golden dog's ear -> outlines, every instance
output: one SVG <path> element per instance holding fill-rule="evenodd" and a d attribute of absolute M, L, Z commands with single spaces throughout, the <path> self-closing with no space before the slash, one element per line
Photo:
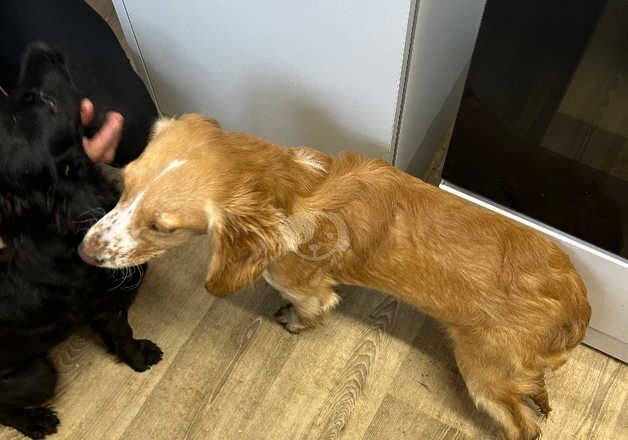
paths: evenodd
<path fill-rule="evenodd" d="M 224 211 L 222 224 L 215 226 L 212 232 L 212 257 L 205 283 L 206 290 L 214 295 L 223 296 L 236 291 L 253 283 L 263 272 L 270 263 L 286 251 L 287 218 L 283 213 L 267 204 L 252 203 L 252 200 L 246 201 L 240 200 L 238 208 Z"/>

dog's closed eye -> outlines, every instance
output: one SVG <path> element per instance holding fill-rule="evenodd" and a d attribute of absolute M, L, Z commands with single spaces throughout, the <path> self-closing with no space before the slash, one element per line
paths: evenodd
<path fill-rule="evenodd" d="M 34 93 L 30 92 L 28 93 L 26 93 L 23 97 L 23 102 L 27 104 L 32 104 L 35 100 L 36 95 Z"/>
<path fill-rule="evenodd" d="M 148 229 L 153 232 L 160 233 L 158 232 L 162 232 L 159 228 L 157 224 L 153 223 L 151 223 L 148 225 Z"/>
<path fill-rule="evenodd" d="M 155 233 L 164 234 L 173 234 L 179 231 L 185 231 L 195 233 L 206 233 L 207 229 L 207 218 L 205 213 L 189 213 L 185 214 L 177 212 L 163 212 L 155 211 L 148 225 L 149 230 Z"/>
<path fill-rule="evenodd" d="M 50 96 L 38 90 L 34 90 L 25 93 L 22 98 L 22 103 L 27 105 L 31 105 L 36 103 L 40 103 L 45 105 L 50 108 L 53 112 L 57 112 L 57 105 L 54 99 Z"/>
<path fill-rule="evenodd" d="M 148 229 L 152 232 L 160 234 L 170 234 L 176 230 L 176 226 L 172 224 L 173 223 L 168 221 L 168 216 L 160 213 L 155 213 L 155 220 L 148 224 Z"/>

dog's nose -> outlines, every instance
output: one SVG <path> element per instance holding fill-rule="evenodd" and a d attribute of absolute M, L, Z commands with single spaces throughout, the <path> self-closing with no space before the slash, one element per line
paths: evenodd
<path fill-rule="evenodd" d="M 97 266 L 102 265 L 103 261 L 102 259 L 93 255 L 89 250 L 83 241 L 78 248 L 78 253 L 81 259 L 86 263 L 90 265 Z"/>

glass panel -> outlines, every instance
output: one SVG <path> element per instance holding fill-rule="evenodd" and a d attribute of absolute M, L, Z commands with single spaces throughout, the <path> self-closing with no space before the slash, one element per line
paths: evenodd
<path fill-rule="evenodd" d="M 533 1 L 527 0 L 510 1 L 488 0 L 466 87 L 442 177 L 449 181 L 628 259 L 628 3 L 624 0 Z"/>

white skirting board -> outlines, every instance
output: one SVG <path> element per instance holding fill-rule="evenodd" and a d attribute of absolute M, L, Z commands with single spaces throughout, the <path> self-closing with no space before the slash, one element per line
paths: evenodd
<path fill-rule="evenodd" d="M 444 180 L 438 186 L 444 190 L 548 235 L 569 255 L 574 265 L 582 277 L 587 287 L 589 300 L 592 307 L 592 316 L 590 326 L 584 341 L 587 345 L 628 363 L 628 261 L 551 227 L 499 205 Z"/>

